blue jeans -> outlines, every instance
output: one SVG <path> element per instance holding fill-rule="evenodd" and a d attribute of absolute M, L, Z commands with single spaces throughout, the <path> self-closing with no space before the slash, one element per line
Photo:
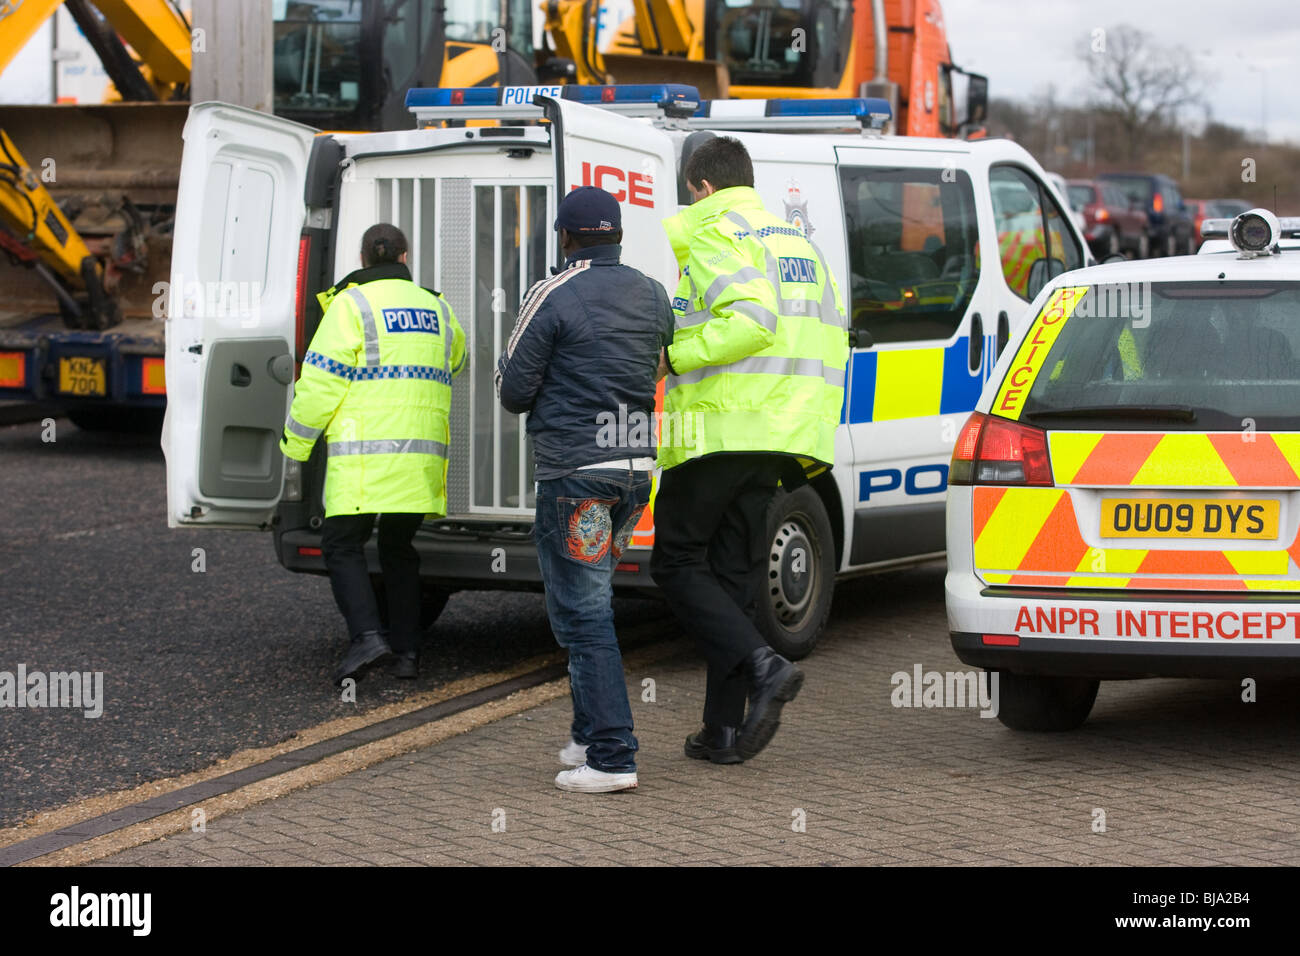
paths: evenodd
<path fill-rule="evenodd" d="M 551 627 L 558 643 L 568 650 L 573 711 L 572 738 L 587 747 L 587 765 L 605 772 L 634 772 L 638 743 L 632 732 L 633 723 L 611 604 L 613 572 L 649 499 L 652 473 L 614 468 L 576 471 L 565 477 L 537 482 L 535 535 Z"/>

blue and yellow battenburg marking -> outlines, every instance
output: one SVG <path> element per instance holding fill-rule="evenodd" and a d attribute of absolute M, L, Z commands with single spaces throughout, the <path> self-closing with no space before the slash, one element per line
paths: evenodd
<path fill-rule="evenodd" d="M 851 357 L 844 421 L 849 424 L 932 416 L 973 410 L 991 367 L 992 337 L 986 336 L 983 363 L 973 372 L 969 369 L 970 336 L 961 336 L 949 345 L 929 348 L 884 349 L 856 352 Z"/>

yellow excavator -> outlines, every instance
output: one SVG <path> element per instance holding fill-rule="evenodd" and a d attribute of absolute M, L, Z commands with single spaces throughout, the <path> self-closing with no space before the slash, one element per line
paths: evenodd
<path fill-rule="evenodd" d="M 576 83 L 661 82 L 667 77 L 697 87 L 705 98 L 836 98 L 872 96 L 891 100 L 895 133 L 923 136 L 963 136 L 983 125 L 987 106 L 987 79 L 953 65 L 940 0 L 635 0 L 633 16 L 617 30 L 613 43 L 602 51 L 598 39 L 602 0 L 547 0 L 542 5 L 547 33 L 554 43 L 556 55 L 574 62 Z M 963 85 L 965 111 L 959 111 L 955 86 Z"/>
<path fill-rule="evenodd" d="M 31 291 L 22 283 L 9 283 L 5 309 L 12 314 L 32 303 L 24 291 L 47 298 L 52 292 L 66 323 L 73 328 L 104 329 L 120 320 L 116 295 L 122 275 L 141 272 L 148 258 L 146 208 L 173 189 L 180 148 L 167 142 L 177 126 L 153 136 L 140 108 L 113 111 L 57 107 L 0 107 L 0 247 L 13 263 L 28 267 L 40 281 Z M 186 96 L 190 74 L 191 33 L 179 9 L 164 0 L 61 0 L 28 0 L 0 11 L 0 71 L 60 6 L 65 6 L 101 61 L 122 99 L 156 101 Z"/>
<path fill-rule="evenodd" d="M 60 7 L 65 7 L 103 65 L 111 84 L 101 104 L 0 105 L 0 318 L 0 398 L 56 403 L 86 427 L 118 427 L 133 420 L 155 421 L 165 401 L 161 284 L 170 278 L 171 233 L 194 51 L 210 40 L 194 29 L 177 2 L 162 0 L 0 0 L 0 71 Z M 525 84 L 536 82 L 532 0 L 284 0 L 269 7 L 273 112 L 325 130 L 376 130 L 410 125 L 403 97 L 410 86 Z"/>

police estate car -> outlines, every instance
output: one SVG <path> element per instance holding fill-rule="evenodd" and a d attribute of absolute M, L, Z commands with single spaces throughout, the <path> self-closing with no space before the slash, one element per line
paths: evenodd
<path fill-rule="evenodd" d="M 1300 220 L 1279 220 L 1262 209 L 1207 225 L 1212 235 L 1230 238 L 1199 255 L 1086 268 L 1056 278 L 1036 297 L 958 438 L 949 473 L 946 598 L 952 644 L 962 661 L 1000 672 L 1000 719 L 1009 727 L 1028 730 L 1072 730 L 1088 717 L 1101 679 L 1149 676 L 1257 677 L 1300 672 L 1300 343 L 1300 248 Z"/>

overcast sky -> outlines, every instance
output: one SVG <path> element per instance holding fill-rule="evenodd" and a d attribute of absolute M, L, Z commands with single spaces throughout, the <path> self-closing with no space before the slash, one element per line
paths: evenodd
<path fill-rule="evenodd" d="M 1300 143 L 1300 0 L 1007 0 L 941 0 L 954 61 L 964 68 L 989 75 L 990 96 L 1028 99 L 1055 83 L 1058 99 L 1079 99 L 1086 73 L 1073 55 L 1074 45 L 1097 29 L 1127 23 L 1151 33 L 1161 44 L 1185 46 L 1214 78 L 1207 97 L 1214 119 L 1255 130 L 1260 126 L 1262 93 L 1270 139 Z"/>

